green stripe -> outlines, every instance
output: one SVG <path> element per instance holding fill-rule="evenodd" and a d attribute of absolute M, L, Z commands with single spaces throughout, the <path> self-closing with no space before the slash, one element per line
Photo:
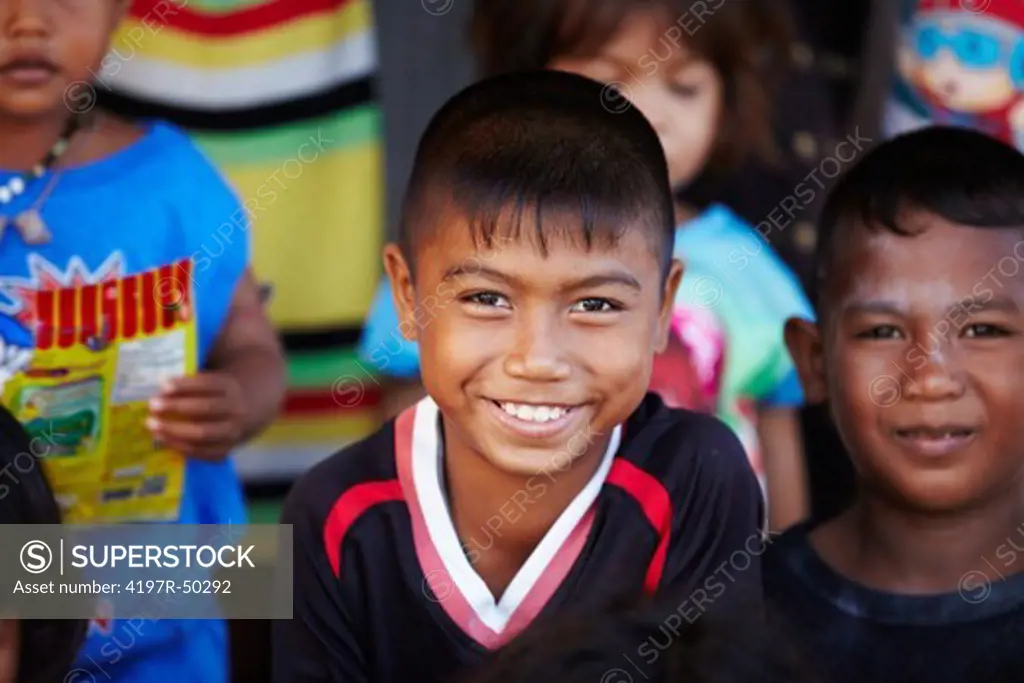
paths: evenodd
<path fill-rule="evenodd" d="M 378 105 L 372 104 L 342 111 L 323 118 L 308 120 L 268 129 L 235 133 L 197 133 L 193 136 L 203 150 L 218 164 L 231 167 L 262 165 L 295 159 L 308 161 L 323 151 L 329 152 L 378 140 L 381 132 L 381 113 Z"/>
<path fill-rule="evenodd" d="M 210 14 L 227 13 L 258 6 L 266 4 L 267 0 L 190 0 L 189 5 L 190 9 Z"/>
<path fill-rule="evenodd" d="M 339 380 L 346 377 L 357 377 L 371 382 L 375 381 L 367 366 L 359 361 L 355 350 L 351 348 L 333 350 L 295 353 L 288 356 L 288 386 L 297 389 L 329 389 Z"/>
<path fill-rule="evenodd" d="M 283 509 L 283 500 L 254 500 L 249 503 L 248 512 L 248 524 L 277 524 L 280 520 Z"/>

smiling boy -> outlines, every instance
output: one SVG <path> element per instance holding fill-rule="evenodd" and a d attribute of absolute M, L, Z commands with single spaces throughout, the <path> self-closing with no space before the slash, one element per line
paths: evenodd
<path fill-rule="evenodd" d="M 404 209 L 400 242 L 385 249 L 385 262 L 406 335 L 419 341 L 426 397 L 365 441 L 328 459 L 297 482 L 282 518 L 295 532 L 294 619 L 275 625 L 276 681 L 443 681 L 478 661 L 538 619 L 559 612 L 600 608 L 612 601 L 656 594 L 701 598 L 700 612 L 760 608 L 759 560 L 763 507 L 759 486 L 737 437 L 716 418 L 668 408 L 646 391 L 655 352 L 664 346 L 682 268 L 672 257 L 673 209 L 664 154 L 650 124 L 635 109 L 616 114 L 602 107 L 603 85 L 575 75 L 545 70 L 486 80 L 458 94 L 438 112 L 421 141 Z M 711 593 L 707 586 L 736 553 L 755 556 L 723 591 Z"/>
<path fill-rule="evenodd" d="M 824 206 L 822 232 L 831 238 L 821 245 L 819 323 L 793 319 L 787 327 L 787 338 L 807 393 L 815 401 L 826 400 L 860 475 L 855 505 L 835 518 L 797 526 L 775 541 L 765 556 L 766 597 L 772 613 L 816 661 L 823 679 L 833 683 L 1004 682 L 1020 680 L 1024 657 L 1019 638 L 1024 626 L 1024 562 L 1000 560 L 1000 550 L 1017 537 L 1024 514 L 1024 391 L 1024 279 L 1019 260 L 1024 242 L 1024 155 L 978 132 L 937 127 L 895 138 L 870 151 L 836 186 Z"/>

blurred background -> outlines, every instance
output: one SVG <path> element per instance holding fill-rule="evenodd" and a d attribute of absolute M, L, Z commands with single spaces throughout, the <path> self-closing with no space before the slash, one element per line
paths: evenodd
<path fill-rule="evenodd" d="M 316 462 L 379 425 L 382 382 L 359 358 L 355 349 L 381 274 L 380 248 L 392 231 L 418 137 L 435 109 L 477 73 L 465 36 L 472 2 L 468 0 L 136 0 L 100 77 L 103 103 L 122 114 L 163 117 L 186 127 L 236 188 L 250 216 L 255 271 L 273 292 L 269 309 L 288 349 L 289 393 L 286 408 L 274 426 L 235 457 L 246 486 L 252 522 L 275 522 L 291 481 Z M 776 140 L 784 162 L 770 171 L 753 165 L 712 186 L 694 186 L 693 193 L 713 195 L 756 226 L 845 139 L 878 140 L 884 124 L 891 130 L 927 121 L 935 100 L 953 91 L 927 91 L 895 57 L 905 48 L 922 58 L 942 59 L 951 83 L 980 65 L 962 50 L 917 42 L 916 22 L 960 11 L 975 21 L 1008 22 L 1022 11 L 999 0 L 766 0 L 766 7 L 785 15 L 794 28 L 785 59 L 785 79 L 773 104 Z M 824 516 L 842 506 L 850 495 L 850 468 L 832 428 L 818 408 L 803 413 L 813 510 Z M 818 237 L 814 223 L 819 201 L 802 206 L 785 227 L 766 236 L 813 296 L 810 257 Z M 266 681 L 266 624 L 234 623 L 238 681 Z M 1017 99 L 1020 85 L 1014 79 L 1011 90 Z M 960 112 L 964 122 L 977 112 Z"/>

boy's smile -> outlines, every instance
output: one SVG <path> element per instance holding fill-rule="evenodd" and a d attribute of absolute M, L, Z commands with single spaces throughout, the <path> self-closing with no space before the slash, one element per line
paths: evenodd
<path fill-rule="evenodd" d="M 641 231 L 630 231 L 613 247 L 594 244 L 589 252 L 580 242 L 548 227 L 544 254 L 540 248 L 534 227 L 523 222 L 517 235 L 504 231 L 487 250 L 478 247 L 465 220 L 452 220 L 417 248 L 415 287 L 397 248 L 390 249 L 386 257 L 405 332 L 420 342 L 424 386 L 444 413 L 446 449 L 469 448 L 505 472 L 531 476 L 553 465 L 561 469 L 589 453 L 601 453 L 613 429 L 630 415 L 646 392 L 654 353 L 665 343 L 672 291 L 666 293 L 652 241 Z M 678 283 L 679 269 L 675 266 L 668 283 Z"/>
<path fill-rule="evenodd" d="M 882 231 L 871 235 L 861 227 L 844 255 L 836 257 L 837 273 L 828 292 L 824 346 L 827 392 L 838 426 L 867 482 L 918 508 L 941 510 L 961 509 L 989 498 L 997 491 L 1016 487 L 1020 479 L 1024 431 L 1024 274 L 1015 252 L 1024 254 L 1021 230 L 965 228 L 929 215 L 918 215 L 915 224 L 924 231 L 912 238 Z M 885 396 L 875 390 L 881 377 L 891 386 Z"/>

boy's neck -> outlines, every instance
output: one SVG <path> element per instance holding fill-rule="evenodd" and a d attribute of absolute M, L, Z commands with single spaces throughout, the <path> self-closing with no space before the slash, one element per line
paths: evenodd
<path fill-rule="evenodd" d="M 58 115 L 31 118 L 13 117 L 0 113 L 0 169 L 19 171 L 27 171 L 42 160 L 53 147 L 66 128 L 70 114 L 65 111 Z"/>
<path fill-rule="evenodd" d="M 67 116 L 45 121 L 38 119 L 17 119 L 0 115 L 0 170 L 27 171 L 42 160 L 52 148 L 68 125 Z M 117 152 L 134 143 L 142 134 L 140 126 L 98 110 L 92 113 L 84 127 L 80 127 L 72 137 L 68 149 L 60 158 L 59 165 L 65 168 L 91 162 Z"/>
<path fill-rule="evenodd" d="M 943 593 L 959 590 L 964 576 L 971 572 L 982 572 L 991 582 L 1024 571 L 1024 559 L 1008 566 L 996 557 L 1000 548 L 1014 539 L 1024 548 L 1017 531 L 1024 523 L 1024 499 L 1021 495 L 1001 497 L 984 506 L 953 515 L 941 516 L 899 507 L 881 497 L 867 495 L 832 523 L 823 526 L 815 541 L 819 551 L 843 574 L 867 586 L 896 593 L 916 594 Z"/>
<path fill-rule="evenodd" d="M 458 443 L 446 441 L 444 464 L 449 507 L 456 531 L 474 569 L 488 586 L 497 600 L 561 514 L 592 478 L 599 468 L 608 440 L 596 440 L 589 450 L 564 471 L 542 471 L 532 476 L 516 475 L 497 469 L 485 458 Z"/>

